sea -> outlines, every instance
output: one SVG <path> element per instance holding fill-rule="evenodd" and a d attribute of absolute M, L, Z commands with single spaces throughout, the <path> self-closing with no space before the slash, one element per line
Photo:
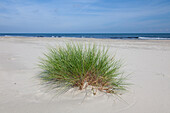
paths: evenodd
<path fill-rule="evenodd" d="M 53 37 L 60 38 L 65 37 L 82 38 L 89 38 L 106 39 L 128 39 L 145 40 L 170 40 L 170 33 L 0 33 L 0 37 L 4 36 L 7 37 L 11 37 L 15 36 L 20 37 L 43 37 L 48 38 L 46 37 L 50 38 L 52 37 L 55 38 Z"/>

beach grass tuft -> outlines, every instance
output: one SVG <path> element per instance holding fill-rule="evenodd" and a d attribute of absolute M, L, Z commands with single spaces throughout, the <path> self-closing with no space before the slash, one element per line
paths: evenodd
<path fill-rule="evenodd" d="M 116 60 L 114 56 L 110 56 L 108 53 L 108 49 L 104 46 L 98 46 L 94 44 L 78 44 L 72 43 L 70 44 L 68 43 L 64 46 L 54 47 L 50 47 L 48 52 L 44 53 L 44 57 L 40 59 L 40 63 L 39 66 L 42 70 L 41 74 L 40 75 L 41 77 L 44 81 L 52 83 L 56 85 L 56 87 L 62 89 L 62 90 L 72 88 L 77 88 L 80 90 L 87 89 L 85 88 L 90 87 L 92 92 L 94 95 L 99 91 L 113 94 L 118 90 L 125 90 L 125 86 L 124 79 L 125 79 L 120 71 L 121 65 L 122 67 L 120 60 Z"/>

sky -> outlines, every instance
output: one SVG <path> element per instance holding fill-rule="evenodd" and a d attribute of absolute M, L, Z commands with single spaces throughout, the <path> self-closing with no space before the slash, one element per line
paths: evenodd
<path fill-rule="evenodd" d="M 170 33 L 170 0 L 0 0 L 0 33 Z"/>

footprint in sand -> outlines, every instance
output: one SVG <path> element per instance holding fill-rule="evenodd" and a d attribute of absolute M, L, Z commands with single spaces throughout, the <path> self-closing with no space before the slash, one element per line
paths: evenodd
<path fill-rule="evenodd" d="M 8 58 L 8 60 L 12 61 L 17 59 L 19 56 L 12 56 Z"/>
<path fill-rule="evenodd" d="M 12 58 L 8 58 L 8 60 L 15 60 L 17 58 L 13 57 Z"/>

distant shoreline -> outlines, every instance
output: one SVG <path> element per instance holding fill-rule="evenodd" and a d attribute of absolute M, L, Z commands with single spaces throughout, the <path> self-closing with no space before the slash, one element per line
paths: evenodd
<path fill-rule="evenodd" d="M 0 33 L 0 37 L 35 37 L 52 38 L 67 38 L 65 37 L 74 38 L 88 38 L 105 39 L 121 39 L 130 40 L 134 39 L 141 40 L 170 40 L 170 33 Z"/>

